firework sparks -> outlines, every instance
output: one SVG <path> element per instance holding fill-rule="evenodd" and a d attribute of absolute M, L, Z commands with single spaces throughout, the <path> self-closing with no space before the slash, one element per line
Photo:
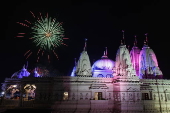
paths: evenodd
<path fill-rule="evenodd" d="M 40 50 L 42 52 L 42 56 L 43 55 L 45 51 L 46 52 L 52 51 L 54 55 L 58 58 L 58 57 L 55 51 L 53 50 L 62 45 L 64 45 L 68 46 L 62 41 L 69 38 L 64 38 L 64 30 L 62 26 L 62 23 L 59 22 L 54 18 L 49 17 L 47 12 L 47 15 L 43 17 L 41 13 L 40 12 L 39 16 L 35 16 L 33 12 L 31 12 L 32 16 L 37 20 L 35 22 L 31 22 L 27 20 L 24 21 L 25 23 L 16 22 L 19 24 L 25 27 L 31 28 L 32 32 L 31 33 L 32 36 L 28 38 L 32 40 L 33 44 L 35 44 L 36 47 L 39 48 L 37 54 L 38 58 L 37 59 L 38 62 L 40 56 L 39 55 Z M 29 58 L 32 53 L 31 51 L 27 51 L 27 53 L 25 53 L 25 57 L 27 55 L 26 59 L 27 58 Z M 25 33 L 18 33 L 18 36 L 16 37 L 24 37 Z M 49 61 L 49 59 L 50 57 L 48 53 L 47 57 Z"/>
<path fill-rule="evenodd" d="M 53 50 L 53 48 L 57 48 L 56 47 L 61 45 L 63 41 L 64 31 L 64 30 L 61 25 L 62 24 L 58 22 L 57 23 L 55 19 L 52 20 L 51 18 L 44 18 L 46 19 L 41 18 L 41 20 L 37 20 L 37 21 L 33 27 L 32 28 L 33 32 L 32 33 L 33 35 L 32 40 L 33 38 L 33 43 L 37 44 L 35 45 L 37 46 L 43 50 Z"/>

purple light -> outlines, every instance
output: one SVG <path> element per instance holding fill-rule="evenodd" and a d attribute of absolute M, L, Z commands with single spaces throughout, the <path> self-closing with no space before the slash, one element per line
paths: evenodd
<path fill-rule="evenodd" d="M 93 65 L 92 68 L 99 69 L 113 69 L 113 68 L 115 65 L 114 61 L 113 61 L 109 59 L 99 59 L 101 60 L 97 60 Z"/>

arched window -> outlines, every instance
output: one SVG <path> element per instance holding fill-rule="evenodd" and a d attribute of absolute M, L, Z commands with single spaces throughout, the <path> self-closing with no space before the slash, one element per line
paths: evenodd
<path fill-rule="evenodd" d="M 111 74 L 107 74 L 106 77 L 109 78 L 113 78 L 113 75 Z"/>
<path fill-rule="evenodd" d="M 68 100 L 68 92 L 64 92 L 63 95 L 63 100 Z"/>
<path fill-rule="evenodd" d="M 7 88 L 5 97 L 8 99 L 19 99 L 20 95 L 20 91 L 19 90 L 18 85 L 11 85 Z"/>
<path fill-rule="evenodd" d="M 36 87 L 33 83 L 32 85 L 28 84 L 27 85 L 26 84 L 24 88 L 25 90 L 25 96 L 24 100 L 26 101 L 30 100 L 34 100 L 35 96 L 35 93 Z"/>
<path fill-rule="evenodd" d="M 96 77 L 105 77 L 101 74 L 100 74 Z"/>

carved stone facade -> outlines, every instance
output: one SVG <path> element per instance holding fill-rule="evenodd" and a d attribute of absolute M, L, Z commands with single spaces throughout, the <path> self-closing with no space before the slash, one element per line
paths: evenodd
<path fill-rule="evenodd" d="M 6 92 L 0 104 L 1 108 L 12 109 L 18 108 L 43 109 L 50 109 L 54 112 L 58 113 L 58 109 L 62 112 L 80 112 L 80 111 L 85 113 L 90 112 L 90 113 L 97 112 L 102 112 L 115 113 L 119 112 L 123 113 L 130 112 L 136 113 L 147 112 L 155 112 L 157 113 L 170 112 L 170 81 L 161 79 L 135 79 L 131 80 L 125 79 L 121 79 L 121 76 L 116 78 L 108 78 L 76 77 L 68 77 L 44 77 L 30 78 L 26 77 L 19 79 L 6 78 L 4 82 L 4 89 Z M 7 91 L 12 89 L 11 94 Z M 11 89 L 8 88 L 11 87 Z"/>
<path fill-rule="evenodd" d="M 36 72 L 31 76 L 30 77 L 25 67 L 18 72 L 13 74 L 11 78 L 6 78 L 2 84 L 2 89 L 4 93 L 0 101 L 0 109 L 19 109 L 28 108 L 33 110 L 37 109 L 42 110 L 48 109 L 52 113 L 94 113 L 128 113 L 148 113 L 152 112 L 157 113 L 170 113 L 170 80 L 162 79 L 162 72 L 159 70 L 161 69 L 153 71 L 156 73 L 148 73 L 152 71 L 151 70 L 146 73 L 141 74 L 141 69 L 146 71 L 152 67 L 159 68 L 156 57 L 152 50 L 148 46 L 144 45 L 146 48 L 141 51 L 139 56 L 139 51 L 134 51 L 133 54 L 129 52 L 125 45 L 121 44 L 117 52 L 115 62 L 108 58 L 106 52 L 101 59 L 96 61 L 93 66 L 92 70 L 90 62 L 86 49 L 84 49 L 80 56 L 80 58 L 73 69 L 73 71 L 70 76 L 43 77 Z M 138 61 L 138 60 L 134 60 L 134 56 L 139 58 L 139 62 L 134 65 L 134 62 Z M 114 76 L 105 76 L 109 73 Z M 105 75 L 103 76 L 97 76 L 99 75 Z"/>

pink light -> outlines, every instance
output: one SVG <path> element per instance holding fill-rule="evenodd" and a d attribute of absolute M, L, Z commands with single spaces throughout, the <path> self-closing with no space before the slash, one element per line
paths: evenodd
<path fill-rule="evenodd" d="M 101 59 L 97 61 L 93 64 L 92 68 L 93 67 L 96 67 L 100 69 L 113 69 L 114 65 L 115 65 L 114 61 L 113 61 L 109 59 Z"/>
<path fill-rule="evenodd" d="M 53 51 L 53 52 L 57 58 L 58 60 L 58 55 L 56 54 L 54 50 Z"/>
<path fill-rule="evenodd" d="M 24 33 L 17 33 L 20 34 L 26 34 Z"/>
<path fill-rule="evenodd" d="M 48 60 L 50 63 L 50 56 L 48 54 Z"/>
<path fill-rule="evenodd" d="M 62 23 L 58 24 L 59 27 L 63 22 L 60 22 Z"/>
<path fill-rule="evenodd" d="M 18 37 L 25 37 L 23 36 L 15 36 Z"/>
<path fill-rule="evenodd" d="M 66 46 L 69 46 L 65 44 L 66 43 L 60 43 Z"/>
<path fill-rule="evenodd" d="M 40 50 L 40 48 L 37 53 L 37 56 L 39 54 Z"/>
<path fill-rule="evenodd" d="M 34 13 L 30 11 L 33 17 L 35 18 L 35 17 Z"/>
<path fill-rule="evenodd" d="M 29 50 L 23 55 L 25 56 L 30 50 Z"/>
<path fill-rule="evenodd" d="M 42 16 L 40 12 L 39 12 L 41 19 L 42 17 Z"/>
<path fill-rule="evenodd" d="M 48 12 L 46 17 L 48 18 Z"/>
<path fill-rule="evenodd" d="M 39 61 L 39 57 L 38 55 L 37 62 Z"/>
<path fill-rule="evenodd" d="M 43 50 L 42 55 L 43 57 L 44 52 Z"/>
<path fill-rule="evenodd" d="M 30 24 L 32 23 L 27 20 L 24 20 L 28 23 Z"/>
<path fill-rule="evenodd" d="M 17 23 L 26 27 L 30 27 L 29 26 L 23 23 L 17 22 Z"/>
<path fill-rule="evenodd" d="M 62 38 L 65 39 L 70 39 L 68 38 Z"/>
<path fill-rule="evenodd" d="M 33 53 L 31 52 L 27 57 L 26 59 Z"/>
<path fill-rule="evenodd" d="M 137 76 L 139 76 L 139 57 L 140 49 L 138 49 L 135 45 L 135 48 L 134 46 L 130 52 L 131 61 L 133 66 L 133 67 L 136 71 Z"/>

